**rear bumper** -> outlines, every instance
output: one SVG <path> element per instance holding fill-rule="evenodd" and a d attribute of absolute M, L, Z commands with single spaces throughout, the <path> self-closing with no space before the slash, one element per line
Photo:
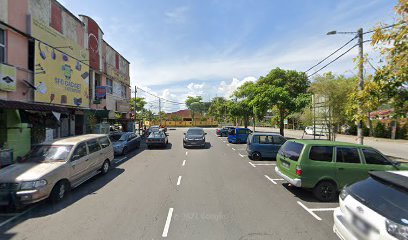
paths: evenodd
<path fill-rule="evenodd" d="M 297 187 L 301 187 L 301 179 L 297 178 L 293 179 L 286 175 L 281 172 L 277 166 L 275 167 L 275 171 L 278 175 L 291 184 Z"/>
<path fill-rule="evenodd" d="M 183 142 L 184 146 L 192 146 L 190 147 L 197 146 L 203 146 L 205 145 L 205 141 L 185 141 Z"/>
<path fill-rule="evenodd" d="M 345 218 L 343 214 L 340 209 L 341 208 L 336 208 L 333 214 L 334 220 L 333 231 L 340 239 L 345 240 L 358 240 L 358 239 L 350 230 L 349 231 L 350 227 Z"/>

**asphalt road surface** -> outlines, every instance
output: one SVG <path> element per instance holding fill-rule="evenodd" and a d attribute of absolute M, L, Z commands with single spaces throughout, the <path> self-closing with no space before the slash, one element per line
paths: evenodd
<path fill-rule="evenodd" d="M 225 138 L 216 137 L 214 129 L 204 129 L 207 133 L 207 149 L 184 149 L 182 145 L 183 132 L 187 129 L 168 130 L 170 145 L 165 149 L 147 149 L 144 145 L 126 156 L 116 158 L 114 165 L 108 175 L 95 177 L 71 192 L 63 202 L 55 205 L 45 202 L 14 212 L 3 209 L 0 213 L 0 239 L 150 239 L 234 239 L 239 240 L 294 239 L 338 239 L 332 231 L 333 222 L 332 218 L 333 208 L 338 206 L 338 202 L 328 203 L 320 203 L 313 198 L 311 193 L 288 185 L 277 176 L 274 171 L 275 160 L 257 162 L 249 160 L 245 151 L 246 145 L 236 145 L 228 144 Z"/>

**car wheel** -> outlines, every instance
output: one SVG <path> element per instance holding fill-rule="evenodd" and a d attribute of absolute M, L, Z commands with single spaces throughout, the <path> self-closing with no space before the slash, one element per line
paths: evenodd
<path fill-rule="evenodd" d="M 109 171 L 110 165 L 109 161 L 107 160 L 105 160 L 101 168 L 101 174 L 104 175 Z"/>
<path fill-rule="evenodd" d="M 56 203 L 62 201 L 65 196 L 68 190 L 68 183 L 67 185 L 66 181 L 59 181 L 54 187 L 51 192 L 50 197 L 51 202 Z"/>
<path fill-rule="evenodd" d="M 122 151 L 122 155 L 126 155 L 128 151 L 127 147 L 124 147 Z"/>
<path fill-rule="evenodd" d="M 314 196 L 320 201 L 325 202 L 329 202 L 334 200 L 337 194 L 337 189 L 336 184 L 330 181 L 321 181 L 314 187 L 313 192 Z"/>
<path fill-rule="evenodd" d="M 257 152 L 252 153 L 252 156 L 251 156 L 254 161 L 258 161 L 262 160 L 262 156 L 261 153 Z"/>

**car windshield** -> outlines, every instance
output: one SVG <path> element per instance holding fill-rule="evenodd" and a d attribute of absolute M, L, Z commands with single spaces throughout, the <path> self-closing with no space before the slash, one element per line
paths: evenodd
<path fill-rule="evenodd" d="M 203 135 L 204 133 L 205 132 L 201 129 L 190 129 L 187 131 L 187 135 Z"/>
<path fill-rule="evenodd" d="M 73 146 L 71 145 L 36 145 L 30 152 L 23 160 L 22 162 L 37 162 L 62 161 L 60 160 L 65 161 L 67 158 Z"/>
<path fill-rule="evenodd" d="M 152 132 L 149 136 L 149 138 L 160 138 L 164 137 L 164 134 L 160 131 L 156 132 Z"/>
<path fill-rule="evenodd" d="M 127 141 L 128 137 L 128 134 L 125 134 L 121 135 L 121 137 L 117 140 L 120 141 Z"/>
<path fill-rule="evenodd" d="M 112 142 L 116 142 L 120 140 L 124 135 L 122 134 L 111 134 L 113 135 L 109 135 L 109 137 Z"/>

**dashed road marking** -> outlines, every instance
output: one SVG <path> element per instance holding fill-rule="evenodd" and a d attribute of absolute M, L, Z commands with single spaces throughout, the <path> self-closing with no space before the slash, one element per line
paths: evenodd
<path fill-rule="evenodd" d="M 164 228 L 162 235 L 162 237 L 167 237 L 168 235 L 168 233 L 172 217 L 172 216 L 174 209 L 172 208 L 170 208 L 168 214 Z"/>
<path fill-rule="evenodd" d="M 186 160 L 183 160 L 182 166 L 185 166 L 186 162 Z"/>
<path fill-rule="evenodd" d="M 263 175 L 274 184 L 276 185 L 278 183 L 275 181 L 282 181 L 285 179 L 273 179 L 266 175 Z"/>
<path fill-rule="evenodd" d="M 224 143 L 227 141 L 223 140 Z"/>
<path fill-rule="evenodd" d="M 243 157 L 242 158 L 248 155 L 243 155 L 239 153 L 239 156 Z"/>
<path fill-rule="evenodd" d="M 235 151 L 237 149 L 233 148 L 231 149 Z"/>
<path fill-rule="evenodd" d="M 187 150 L 185 154 L 187 157 L 188 153 Z"/>
<path fill-rule="evenodd" d="M 251 166 L 255 168 L 256 167 L 253 163 L 249 162 L 248 162 Z"/>
<path fill-rule="evenodd" d="M 177 182 L 177 186 L 179 186 L 180 185 L 182 176 L 179 176 Z"/>

